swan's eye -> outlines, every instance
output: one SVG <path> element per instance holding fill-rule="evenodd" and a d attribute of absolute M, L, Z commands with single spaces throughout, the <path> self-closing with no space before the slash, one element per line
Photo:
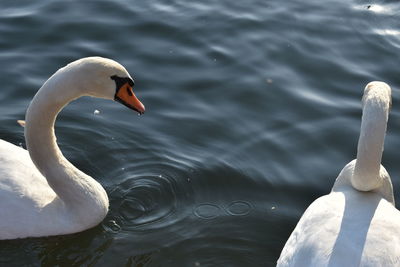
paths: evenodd
<path fill-rule="evenodd" d="M 127 86 L 126 89 L 129 96 L 132 96 L 133 95 L 132 90 L 130 86 Z"/>
<path fill-rule="evenodd" d="M 114 75 L 110 77 L 110 78 L 115 81 L 116 85 L 116 92 L 117 92 L 123 87 L 127 85 L 130 85 L 128 86 L 132 87 L 134 86 L 134 82 L 131 78 L 127 77 L 120 77 L 116 75 Z"/>

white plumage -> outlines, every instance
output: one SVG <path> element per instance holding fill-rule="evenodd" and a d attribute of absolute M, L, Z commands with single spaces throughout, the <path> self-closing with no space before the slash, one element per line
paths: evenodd
<path fill-rule="evenodd" d="M 363 113 L 357 153 L 357 158 L 346 165 L 337 178 L 331 193 L 315 200 L 306 210 L 284 247 L 278 261 L 278 266 L 342 266 L 400 266 L 400 211 L 395 208 L 392 186 L 389 174 L 381 164 L 383 146 L 391 100 L 391 88 L 384 82 L 371 82 L 365 87 L 363 99 Z"/>

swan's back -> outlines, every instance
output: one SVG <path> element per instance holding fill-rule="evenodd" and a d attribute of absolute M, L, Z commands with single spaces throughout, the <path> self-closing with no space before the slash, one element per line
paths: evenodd
<path fill-rule="evenodd" d="M 400 266 L 400 214 L 391 203 L 378 194 L 357 191 L 350 187 L 346 190 L 341 192 L 333 192 L 314 201 L 306 210 L 286 244 L 278 261 L 278 266 Z"/>
<path fill-rule="evenodd" d="M 34 199 L 38 201 L 37 203 L 39 206 L 41 201 L 46 202 L 49 198 L 54 198 L 55 194 L 48 185 L 47 181 L 38 171 L 31 160 L 28 151 L 22 148 L 0 139 L 0 178 L 1 176 L 0 182 L 2 185 L 0 189 L 4 191 L 8 190 L 19 193 L 19 197 L 23 198 L 23 196 L 31 196 L 35 195 Z M 4 197 L 1 193 L 0 198 Z M 28 175 L 22 176 L 25 174 L 30 174 Z"/>
<path fill-rule="evenodd" d="M 39 220 L 38 215 L 46 213 L 46 206 L 54 200 L 56 196 L 49 186 L 46 179 L 40 173 L 31 161 L 29 154 L 26 150 L 0 139 L 0 222 L 0 233 L 2 237 L 9 235 L 12 237 L 19 234 L 12 231 L 20 231 L 24 224 L 30 225 L 32 221 Z"/>

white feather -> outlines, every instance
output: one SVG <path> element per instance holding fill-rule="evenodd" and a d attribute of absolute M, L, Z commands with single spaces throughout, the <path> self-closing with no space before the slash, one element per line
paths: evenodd
<path fill-rule="evenodd" d="M 391 88 L 383 82 L 371 82 L 365 88 L 363 100 L 363 113 L 357 158 L 345 166 L 337 178 L 331 193 L 317 199 L 307 208 L 284 247 L 278 261 L 278 266 L 342 266 L 400 266 L 400 211 L 395 208 L 392 186 L 390 178 L 384 167 L 380 165 L 386 128 L 391 101 Z"/>

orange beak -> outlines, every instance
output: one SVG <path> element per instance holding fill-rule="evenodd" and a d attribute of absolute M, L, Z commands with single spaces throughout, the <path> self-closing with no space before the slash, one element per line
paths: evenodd
<path fill-rule="evenodd" d="M 135 95 L 132 89 L 132 87 L 128 82 L 123 85 L 120 88 L 115 95 L 115 100 L 136 111 L 140 114 L 142 114 L 146 111 L 144 106 Z"/>

